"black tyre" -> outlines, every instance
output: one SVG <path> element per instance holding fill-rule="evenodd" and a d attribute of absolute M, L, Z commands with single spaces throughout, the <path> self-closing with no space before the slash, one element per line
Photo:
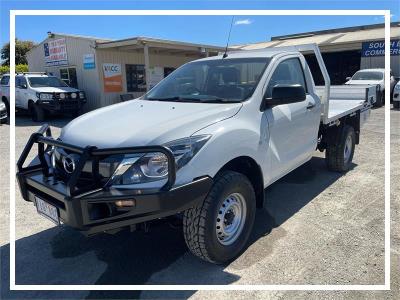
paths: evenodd
<path fill-rule="evenodd" d="M 351 165 L 354 153 L 355 147 L 355 143 L 356 137 L 355 132 L 353 127 L 346 125 L 338 131 L 335 143 L 332 143 L 327 146 L 326 153 L 326 160 L 328 168 L 333 171 L 340 172 L 344 172 L 348 171 Z"/>
<path fill-rule="evenodd" d="M 384 92 L 383 92 L 379 95 L 378 95 L 377 99 L 374 105 L 376 107 L 382 107 L 384 103 Z"/>
<path fill-rule="evenodd" d="M 41 122 L 45 120 L 45 113 L 43 109 L 35 103 L 31 102 L 29 106 L 29 110 L 31 114 L 33 122 Z"/>
<path fill-rule="evenodd" d="M 400 101 L 393 101 L 393 108 L 396 109 L 400 109 Z"/>
<path fill-rule="evenodd" d="M 247 177 L 239 173 L 231 171 L 225 171 L 217 177 L 208 195 L 201 206 L 190 209 L 185 211 L 183 219 L 183 228 L 184 236 L 187 246 L 193 254 L 206 261 L 218 264 L 228 262 L 235 258 L 244 250 L 248 240 L 254 223 L 256 206 L 256 201 L 254 189 Z"/>

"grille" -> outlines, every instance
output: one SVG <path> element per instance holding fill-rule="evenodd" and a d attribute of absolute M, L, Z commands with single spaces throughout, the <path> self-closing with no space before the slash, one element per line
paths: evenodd
<path fill-rule="evenodd" d="M 55 172 L 57 177 L 66 183 L 70 177 L 72 172 L 67 171 L 64 165 L 64 159 L 67 157 L 71 159 L 77 164 L 79 160 L 79 155 L 61 148 L 55 148 L 53 155 L 54 155 Z M 101 182 L 105 184 L 112 175 L 118 166 L 122 158 L 121 156 L 110 156 L 102 158 L 99 162 L 99 178 Z M 78 181 L 78 185 L 84 185 L 89 182 L 93 182 L 94 178 L 93 169 L 93 161 L 88 160 L 85 165 L 81 173 Z"/>

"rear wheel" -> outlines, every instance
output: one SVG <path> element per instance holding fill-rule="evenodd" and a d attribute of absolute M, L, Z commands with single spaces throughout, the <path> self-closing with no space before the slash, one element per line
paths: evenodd
<path fill-rule="evenodd" d="M 230 171 L 227 171 L 218 176 L 208 195 L 201 206 L 190 209 L 185 211 L 183 221 L 183 228 L 185 240 L 188 247 L 193 254 L 206 261 L 214 263 L 224 263 L 230 261 L 235 258 L 244 250 L 251 232 L 254 222 L 256 206 L 256 201 L 254 189 L 247 177 L 239 173 Z"/>
<path fill-rule="evenodd" d="M 400 101 L 393 101 L 393 108 L 396 109 L 400 109 Z"/>
<path fill-rule="evenodd" d="M 45 113 L 43 109 L 35 103 L 34 102 L 30 102 L 29 106 L 29 110 L 31 114 L 33 122 L 40 122 L 44 121 L 45 117 Z"/>
<path fill-rule="evenodd" d="M 353 127 L 345 125 L 340 131 L 339 129 L 335 142 L 328 145 L 326 151 L 326 160 L 328 168 L 333 171 L 342 172 L 348 171 L 351 165 L 354 153 L 355 147 L 355 143 L 356 137 L 355 132 Z"/>

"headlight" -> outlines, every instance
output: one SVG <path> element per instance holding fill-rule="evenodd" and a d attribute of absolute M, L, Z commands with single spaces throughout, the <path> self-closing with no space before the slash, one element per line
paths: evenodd
<path fill-rule="evenodd" d="M 53 98 L 53 94 L 47 93 L 40 93 L 39 95 L 39 99 L 42 100 L 52 100 Z"/>
<path fill-rule="evenodd" d="M 114 184 L 128 184 L 143 183 L 161 180 L 167 178 L 168 174 L 168 159 L 166 155 L 160 152 L 151 153 L 138 155 L 126 155 L 119 165 L 111 178 L 111 182 Z"/>
<path fill-rule="evenodd" d="M 84 99 L 85 97 L 85 93 L 81 91 L 80 93 L 79 91 L 79 98 Z"/>
<path fill-rule="evenodd" d="M 60 99 L 65 99 L 66 97 L 64 93 L 60 93 L 59 96 Z"/>
<path fill-rule="evenodd" d="M 175 158 L 177 169 L 181 168 L 189 162 L 204 145 L 209 139 L 212 135 L 200 135 L 194 136 L 173 141 L 166 144 L 164 146 L 170 149 L 173 154 Z"/>
<path fill-rule="evenodd" d="M 2 102 L 0 102 L 0 110 L 2 110 L 6 109 L 6 107 L 4 103 Z"/>
<path fill-rule="evenodd" d="M 75 93 L 71 93 L 71 98 L 73 99 L 77 98 L 77 94 Z"/>
<path fill-rule="evenodd" d="M 155 153 L 128 155 L 126 155 L 117 168 L 110 180 L 111 184 L 120 184 L 124 185 L 128 184 L 143 183 L 167 179 L 168 173 L 168 159 L 165 154 L 158 152 L 153 152 Z M 175 158 L 176 169 L 179 169 L 189 162 L 209 139 L 212 135 L 199 135 L 173 141 L 163 145 L 171 150 Z"/>
<path fill-rule="evenodd" d="M 395 86 L 395 90 L 400 90 L 400 84 L 396 84 Z"/>

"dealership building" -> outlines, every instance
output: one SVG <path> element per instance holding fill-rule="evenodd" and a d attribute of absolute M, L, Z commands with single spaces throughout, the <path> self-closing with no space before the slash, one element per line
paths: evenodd
<path fill-rule="evenodd" d="M 38 72 L 47 72 L 59 77 L 71 86 L 81 89 L 86 92 L 88 101 L 85 109 L 89 110 L 119 102 L 126 98 L 137 97 L 141 95 L 182 64 L 199 58 L 216 55 L 220 52 L 225 51 L 223 47 L 140 37 L 118 40 L 111 40 L 66 34 L 49 33 L 47 38 L 42 42 L 34 47 L 27 55 L 29 71 Z M 378 24 L 301 33 L 272 37 L 270 41 L 241 45 L 231 46 L 237 50 L 246 50 L 314 43 L 320 46 L 322 54 L 333 84 L 343 84 L 346 78 L 360 69 L 384 67 L 384 24 Z M 392 22 L 391 27 L 391 68 L 394 76 L 400 76 L 400 22 Z M 315 58 L 305 55 L 312 71 L 316 70 L 317 64 Z M 322 77 L 317 72 L 313 72 L 316 84 L 322 84 Z"/>
<path fill-rule="evenodd" d="M 185 63 L 204 57 L 216 55 L 225 49 L 221 47 L 141 37 L 118 40 L 110 40 L 66 34 L 49 33 L 47 38 L 28 52 L 27 57 L 30 72 L 47 72 L 59 77 L 69 85 L 85 91 L 87 98 L 86 111 L 119 102 L 124 98 L 128 99 L 140 96 L 174 70 Z"/>
<path fill-rule="evenodd" d="M 384 68 L 384 24 L 377 24 L 373 25 L 369 25 L 343 28 L 327 30 L 308 32 L 272 37 L 270 41 L 236 46 L 236 48 L 244 50 L 251 50 L 272 47 L 292 46 L 303 44 L 316 43 L 320 48 L 326 66 L 331 79 L 332 84 L 342 84 L 346 81 L 346 77 L 352 76 L 357 71 L 361 69 L 372 68 Z M 396 77 L 400 76 L 400 22 L 393 22 L 391 25 L 391 60 L 390 60 L 392 72 Z M 305 55 L 312 71 L 317 68 L 316 58 Z M 313 73 L 316 84 L 323 84 L 322 76 L 315 72 Z"/>

